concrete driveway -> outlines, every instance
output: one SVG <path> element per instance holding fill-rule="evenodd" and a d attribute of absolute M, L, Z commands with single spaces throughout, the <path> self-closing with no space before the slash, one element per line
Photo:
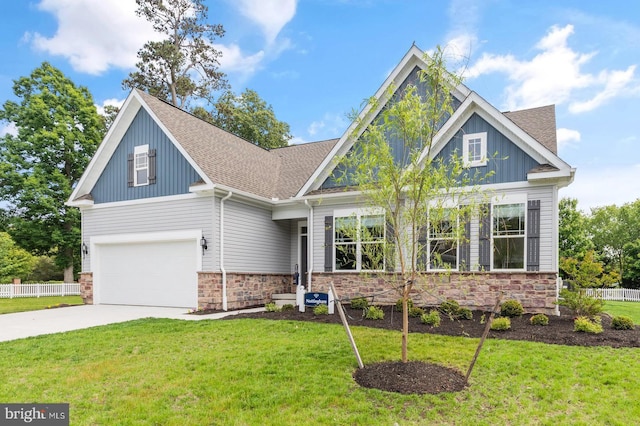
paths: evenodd
<path fill-rule="evenodd" d="M 146 318 L 163 318 L 187 320 L 195 320 L 216 319 L 244 312 L 256 312 L 264 310 L 264 308 L 258 308 L 205 315 L 187 315 L 188 310 L 183 308 L 146 307 L 140 306 L 105 305 L 83 305 L 18 313 L 4 314 L 0 315 L 0 342 L 40 335 L 56 333 Z"/>

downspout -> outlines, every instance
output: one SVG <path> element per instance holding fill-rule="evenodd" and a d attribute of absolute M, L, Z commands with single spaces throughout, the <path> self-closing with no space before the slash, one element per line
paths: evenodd
<path fill-rule="evenodd" d="M 232 196 L 233 192 L 229 191 L 227 195 L 221 199 L 220 204 L 220 224 L 219 247 L 219 258 L 220 268 L 222 275 L 222 309 L 227 312 L 227 280 L 226 271 L 224 267 L 224 202 Z"/>
<path fill-rule="evenodd" d="M 307 233 L 308 239 L 308 251 L 307 249 L 308 261 L 307 286 L 307 291 L 311 293 L 311 287 L 313 267 L 313 247 L 314 249 L 313 240 L 313 207 L 309 203 L 307 199 L 304 200 L 305 205 L 309 208 L 308 225 L 308 229 Z"/>

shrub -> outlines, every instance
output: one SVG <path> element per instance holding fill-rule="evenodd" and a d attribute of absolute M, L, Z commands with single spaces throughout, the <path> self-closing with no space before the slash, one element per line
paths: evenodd
<path fill-rule="evenodd" d="M 547 326 L 549 322 L 549 318 L 544 314 L 535 314 L 537 315 L 533 315 L 530 319 L 530 322 L 532 325 Z"/>
<path fill-rule="evenodd" d="M 518 300 L 512 299 L 513 300 L 508 300 L 502 303 L 500 312 L 501 316 L 508 317 L 512 318 L 521 316 L 524 312 L 523 306 Z"/>
<path fill-rule="evenodd" d="M 281 311 L 281 307 L 276 304 L 275 302 L 271 302 L 266 304 L 265 307 L 266 312 L 279 312 Z"/>
<path fill-rule="evenodd" d="M 509 330 L 511 327 L 511 322 L 509 317 L 501 317 L 494 319 L 491 325 L 491 330 L 498 331 L 502 331 Z"/>
<path fill-rule="evenodd" d="M 329 310 L 327 305 L 321 304 L 314 307 L 313 312 L 314 315 L 327 315 L 329 314 Z"/>
<path fill-rule="evenodd" d="M 411 307 L 409 310 L 408 316 L 414 318 L 418 318 L 422 316 L 425 313 L 423 309 L 419 307 Z"/>
<path fill-rule="evenodd" d="M 600 317 L 594 317 L 578 316 L 574 321 L 574 331 L 578 332 L 582 332 L 596 334 L 603 332 L 603 328 L 601 324 L 601 320 Z"/>
<path fill-rule="evenodd" d="M 352 309 L 366 309 L 369 305 L 367 299 L 363 297 L 358 297 L 360 298 L 355 298 L 351 300 L 350 304 Z"/>
<path fill-rule="evenodd" d="M 441 312 L 448 315 L 452 316 L 456 316 L 460 308 L 460 306 L 458 302 L 454 300 L 450 299 L 449 299 L 444 302 L 441 303 L 440 308 Z"/>
<path fill-rule="evenodd" d="M 578 316 L 594 317 L 602 313 L 604 304 L 603 300 L 599 298 L 588 296 L 584 290 L 571 291 L 564 289 L 560 291 L 560 299 L 557 303 L 558 305 L 566 307 L 572 311 Z"/>
<path fill-rule="evenodd" d="M 365 318 L 367 319 L 376 320 L 380 320 L 384 319 L 384 313 L 382 309 L 378 307 L 374 306 L 371 306 L 366 309 Z"/>
<path fill-rule="evenodd" d="M 473 314 L 470 308 L 460 308 L 457 313 L 456 318 L 466 320 L 472 320 L 473 318 Z"/>
<path fill-rule="evenodd" d="M 631 318 L 627 316 L 621 316 L 614 316 L 612 320 L 612 328 L 618 330 L 633 330 L 634 328 L 634 324 L 632 318 Z"/>
<path fill-rule="evenodd" d="M 295 308 L 293 304 L 284 304 L 281 308 L 282 312 L 283 311 L 295 310 L 293 309 Z"/>
<path fill-rule="evenodd" d="M 402 299 L 398 299 L 395 305 L 395 307 L 396 311 L 401 312 L 403 311 L 403 299 L 401 298 Z M 411 310 L 414 306 L 412 299 L 408 299 L 407 301 L 407 305 L 409 310 L 410 313 L 411 311 Z"/>
<path fill-rule="evenodd" d="M 441 321 L 441 317 L 439 312 L 437 310 L 433 309 L 427 314 L 423 314 L 421 317 L 421 322 L 424 324 L 429 325 L 436 328 L 440 326 Z"/>

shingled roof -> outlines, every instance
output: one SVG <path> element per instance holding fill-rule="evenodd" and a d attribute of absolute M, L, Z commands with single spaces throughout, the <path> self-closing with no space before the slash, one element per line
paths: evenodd
<path fill-rule="evenodd" d="M 334 146 L 338 139 L 320 142 L 290 146 L 269 151 L 223 130 L 200 119 L 174 106 L 136 89 L 138 93 L 154 114 L 214 184 L 218 184 L 266 198 L 276 198 L 285 199 L 295 195 Z"/>
<path fill-rule="evenodd" d="M 509 119 L 552 152 L 557 155 L 557 139 L 556 132 L 555 105 L 549 105 L 540 107 L 502 113 Z"/>

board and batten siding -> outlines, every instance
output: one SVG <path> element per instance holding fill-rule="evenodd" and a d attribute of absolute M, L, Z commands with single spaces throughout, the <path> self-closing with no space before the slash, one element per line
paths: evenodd
<path fill-rule="evenodd" d="M 201 178 L 198 174 L 147 112 L 141 107 L 91 192 L 95 204 L 132 200 L 136 199 L 187 194 L 190 186 Z M 150 150 L 156 149 L 156 184 L 133 187 L 128 187 L 128 155 L 134 152 L 134 146 L 149 145 Z"/>
<path fill-rule="evenodd" d="M 487 165 L 470 168 L 472 176 L 477 172 L 482 178 L 490 173 L 494 173 L 482 181 L 482 184 L 492 184 L 516 182 L 526 182 L 528 171 L 539 165 L 536 161 L 523 151 L 519 147 L 477 114 L 475 112 L 454 136 L 438 154 L 436 158 L 449 158 L 455 151 L 459 157 L 463 154 L 463 134 L 487 133 Z"/>
<path fill-rule="evenodd" d="M 208 248 L 205 252 L 202 261 L 203 271 L 219 270 L 218 251 L 218 228 L 217 223 L 219 199 L 212 197 L 191 197 L 180 200 L 160 201 L 100 208 L 82 209 L 82 241 L 90 245 L 91 238 L 96 236 L 145 233 L 200 229 L 208 242 Z M 83 260 L 83 271 L 90 272 L 91 268 L 91 251 Z"/>
<path fill-rule="evenodd" d="M 231 198 L 224 203 L 224 267 L 227 272 L 268 273 L 291 273 L 291 220 L 273 221 L 271 210 L 235 201 Z"/>

